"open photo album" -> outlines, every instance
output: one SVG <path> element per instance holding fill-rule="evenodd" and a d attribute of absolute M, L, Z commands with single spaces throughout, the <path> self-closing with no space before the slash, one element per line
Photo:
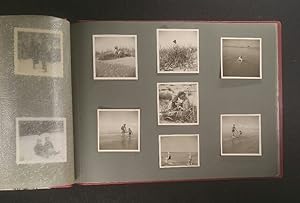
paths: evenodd
<path fill-rule="evenodd" d="M 282 177 L 282 128 L 283 122 L 282 105 L 281 28 L 280 22 L 232 22 L 180 21 L 85 21 L 74 23 L 55 17 L 22 15 L 24 16 L 0 16 L 0 23 L 0 163 L 0 190 L 56 188 L 61 187 L 69 187 L 75 184 L 112 184 L 219 179 Z"/>

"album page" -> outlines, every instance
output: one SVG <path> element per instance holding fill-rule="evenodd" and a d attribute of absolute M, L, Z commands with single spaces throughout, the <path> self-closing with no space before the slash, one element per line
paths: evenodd
<path fill-rule="evenodd" d="M 280 123 L 281 73 L 279 64 L 280 42 L 279 27 L 277 22 L 215 22 L 161 21 L 157 22 L 137 21 L 92 21 L 71 24 L 72 62 L 75 135 L 75 157 L 76 183 L 108 183 L 173 181 L 203 179 L 251 178 L 258 177 L 281 177 L 281 144 Z"/>
<path fill-rule="evenodd" d="M 38 16 L 0 16 L 0 23 L 0 98 L 0 169 L 0 190 L 47 188 L 65 186 L 73 183 L 74 175 L 73 132 L 70 50 L 70 26 L 68 21 L 54 17 Z"/>

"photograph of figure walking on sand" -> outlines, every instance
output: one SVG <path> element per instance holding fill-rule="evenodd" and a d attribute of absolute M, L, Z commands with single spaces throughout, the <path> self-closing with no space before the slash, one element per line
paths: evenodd
<path fill-rule="evenodd" d="M 221 155 L 242 156 L 262 156 L 261 147 L 261 114 L 222 114 L 220 118 L 221 134 Z"/>
<path fill-rule="evenodd" d="M 262 42 L 261 38 L 241 38 L 221 37 L 221 75 L 222 79 L 262 79 Z"/>

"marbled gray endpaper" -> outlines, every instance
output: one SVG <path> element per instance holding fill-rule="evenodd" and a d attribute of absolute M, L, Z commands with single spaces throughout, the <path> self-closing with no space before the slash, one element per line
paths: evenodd
<path fill-rule="evenodd" d="M 45 188 L 64 185 L 72 183 L 74 178 L 73 132 L 72 117 L 71 69 L 70 62 L 70 26 L 68 21 L 54 17 L 36 16 L 4 16 L 0 18 L 0 110 L 1 114 L 0 123 L 0 189 L 22 189 Z M 66 124 L 67 161 L 58 163 L 38 163 L 16 164 L 16 117 L 27 117 L 38 118 L 42 117 L 57 118 L 66 118 Z M 21 28 L 43 30 L 47 30 L 51 32 L 60 32 L 62 37 L 63 52 L 62 56 L 63 77 L 56 77 L 36 75 L 29 75 L 15 74 L 14 37 L 14 30 L 16 27 Z"/>

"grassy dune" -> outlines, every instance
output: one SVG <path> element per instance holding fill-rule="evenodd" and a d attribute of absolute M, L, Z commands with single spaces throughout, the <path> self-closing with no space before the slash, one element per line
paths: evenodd
<path fill-rule="evenodd" d="M 197 48 L 193 47 L 188 47 L 178 46 L 178 45 L 173 47 L 160 49 L 159 51 L 160 65 L 160 70 L 163 71 L 197 71 L 198 67 L 197 58 Z"/>

